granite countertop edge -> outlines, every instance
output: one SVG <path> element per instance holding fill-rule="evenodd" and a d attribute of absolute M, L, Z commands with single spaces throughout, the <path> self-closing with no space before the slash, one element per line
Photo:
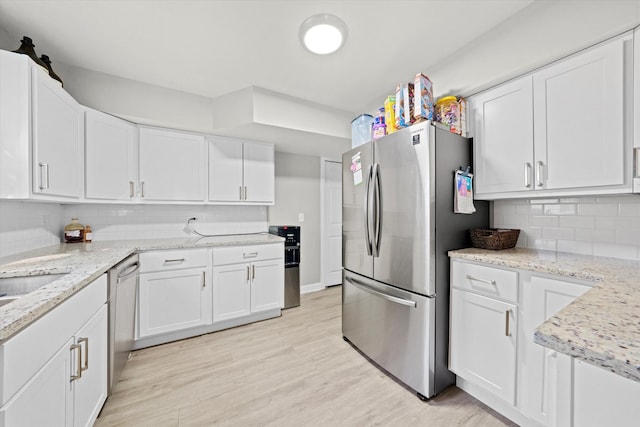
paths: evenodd
<path fill-rule="evenodd" d="M 88 243 L 58 244 L 0 258 L 0 278 L 4 278 L 65 273 L 63 276 L 7 305 L 0 307 L 0 345 L 38 319 L 44 316 L 64 301 L 91 283 L 125 258 L 136 252 L 201 248 L 209 248 L 277 243 L 283 243 L 285 238 L 265 233 L 258 233 L 195 238 L 178 238 L 108 241 Z"/>
<path fill-rule="evenodd" d="M 593 287 L 537 328 L 533 338 L 536 343 L 605 369 L 640 383 L 640 262 L 619 259 L 540 250 L 517 248 L 501 251 L 468 248 L 448 252 L 450 258 L 536 272 L 592 282 Z"/>

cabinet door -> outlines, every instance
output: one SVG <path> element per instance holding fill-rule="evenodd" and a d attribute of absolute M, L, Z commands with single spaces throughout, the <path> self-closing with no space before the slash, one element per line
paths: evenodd
<path fill-rule="evenodd" d="M 245 201 L 253 202 L 274 203 L 274 180 L 275 176 L 274 163 L 274 149 L 273 145 L 252 143 L 244 143 L 244 164 L 243 169 L 244 173 Z"/>
<path fill-rule="evenodd" d="M 212 295 L 210 282 L 205 269 L 190 269 L 192 270 L 168 271 L 156 273 L 140 274 L 139 279 L 139 298 L 138 313 L 139 337 L 144 337 L 188 328 L 196 326 L 211 324 L 212 313 L 211 306 Z"/>
<path fill-rule="evenodd" d="M 591 288 L 589 286 L 536 276 L 532 276 L 529 283 L 525 282 L 522 288 L 523 295 L 522 318 L 522 329 L 524 338 L 522 343 L 524 363 L 521 370 L 520 390 L 522 395 L 521 403 L 524 414 L 547 426 L 553 417 L 548 414 L 554 414 L 556 379 L 556 364 L 555 351 L 548 349 L 533 342 L 535 329 Z"/>
<path fill-rule="evenodd" d="M 634 105 L 633 109 L 634 113 L 634 177 L 633 191 L 636 193 L 640 193 L 640 27 L 635 30 L 634 35 Z"/>
<path fill-rule="evenodd" d="M 107 343 L 107 323 L 108 313 L 106 303 L 92 319 L 83 326 L 76 335 L 76 343 L 81 346 L 81 377 L 73 382 L 75 388 L 74 393 L 74 413 L 73 422 L 75 426 L 86 426 L 94 423 L 107 397 L 107 358 L 108 354 Z"/>
<path fill-rule="evenodd" d="M 21 426 L 73 426 L 72 414 L 73 408 L 73 386 L 70 382 L 70 375 L 71 354 L 69 349 L 73 341 L 69 340 L 32 378 L 19 392 L 0 409 L 0 426 L 4 427 Z"/>
<path fill-rule="evenodd" d="M 624 73 L 624 53 L 625 43 L 622 38 L 579 54 L 550 66 L 534 74 L 535 156 L 535 189 L 561 189 L 585 187 L 622 186 L 625 182 L 625 174 L 629 174 L 625 159 L 626 152 L 624 102 L 625 96 Z"/>
<path fill-rule="evenodd" d="M 32 74 L 33 78 L 32 117 L 34 165 L 33 192 L 42 194 L 75 198 L 81 197 L 84 166 L 83 161 L 82 121 L 79 104 L 52 79 L 41 70 L 33 67 Z"/>
<path fill-rule="evenodd" d="M 484 194 L 517 191 L 527 191 L 533 188 L 532 178 L 533 156 L 533 113 L 532 78 L 528 76 L 488 91 L 470 100 L 471 109 L 474 116 L 476 133 L 474 140 L 476 193 L 479 198 Z"/>
<path fill-rule="evenodd" d="M 456 289 L 451 290 L 450 361 L 450 370 L 461 377 L 486 389 L 510 404 L 515 405 L 516 367 L 516 353 L 517 309 L 515 305 Z"/>
<path fill-rule="evenodd" d="M 221 266 L 217 266 L 213 268 L 213 318 L 214 322 L 249 315 L 251 312 L 251 266 L 247 263 Z"/>
<path fill-rule="evenodd" d="M 284 304 L 284 267 L 282 258 L 273 260 L 260 261 L 252 263 L 251 268 L 252 283 L 251 284 L 251 312 L 255 312 L 282 308 Z"/>
<path fill-rule="evenodd" d="M 159 129 L 141 128 L 139 134 L 139 158 L 140 196 L 142 200 L 159 201 L 204 201 L 206 196 L 205 187 L 206 168 L 205 141 L 203 136 Z"/>
<path fill-rule="evenodd" d="M 239 141 L 219 139 L 212 139 L 209 146 L 209 201 L 219 201 L 240 202 L 243 197 L 243 144 Z"/>
<path fill-rule="evenodd" d="M 87 198 L 94 199 L 129 201 L 135 198 L 135 189 L 138 185 L 137 168 L 137 127 L 131 123 L 98 111 L 88 110 L 85 114 L 85 194 Z"/>

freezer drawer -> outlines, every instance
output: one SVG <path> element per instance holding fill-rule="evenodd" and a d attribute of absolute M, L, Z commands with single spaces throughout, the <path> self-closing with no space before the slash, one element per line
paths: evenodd
<path fill-rule="evenodd" d="M 433 364 L 435 309 L 435 299 L 425 297 L 382 284 L 345 270 L 343 274 L 343 299 L 342 328 L 343 336 L 362 352 L 391 374 L 411 388 L 426 397 L 434 396 Z"/>

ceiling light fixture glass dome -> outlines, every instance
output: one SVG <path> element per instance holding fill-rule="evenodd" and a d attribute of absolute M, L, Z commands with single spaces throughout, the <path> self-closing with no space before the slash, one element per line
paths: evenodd
<path fill-rule="evenodd" d="M 344 45 L 347 35 L 347 25 L 339 18 L 330 14 L 319 14 L 307 18 L 301 25 L 299 34 L 301 42 L 306 49 L 313 53 L 321 55 L 330 54 L 337 51 Z"/>

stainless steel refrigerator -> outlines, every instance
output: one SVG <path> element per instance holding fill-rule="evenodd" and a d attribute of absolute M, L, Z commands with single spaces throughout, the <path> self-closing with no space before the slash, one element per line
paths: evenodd
<path fill-rule="evenodd" d="M 487 202 L 474 201 L 476 212 L 472 214 L 454 214 L 454 171 L 472 164 L 471 141 L 427 122 L 423 122 L 353 149 L 343 155 L 343 284 L 342 329 L 343 337 L 374 363 L 412 389 L 423 399 L 432 397 L 455 382 L 455 375 L 448 370 L 449 297 L 449 261 L 446 251 L 470 246 L 468 228 L 488 227 L 489 215 Z"/>

